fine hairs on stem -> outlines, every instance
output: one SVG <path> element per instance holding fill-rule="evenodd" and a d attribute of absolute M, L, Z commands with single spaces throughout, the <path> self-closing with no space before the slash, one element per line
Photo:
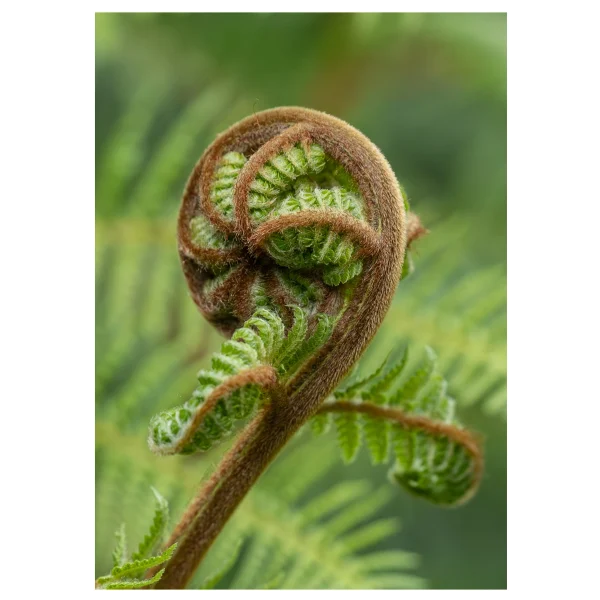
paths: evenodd
<path fill-rule="evenodd" d="M 212 369 L 198 373 L 199 386 L 183 406 L 158 414 L 150 424 L 149 445 L 158 454 L 190 453 L 207 449 L 242 422 L 236 441 L 188 507 L 166 545 L 178 545 L 155 588 L 184 588 L 236 507 L 290 438 L 313 416 L 327 412 L 356 413 L 355 404 L 343 401 L 323 404 L 361 356 L 382 323 L 400 279 L 408 245 L 426 232 L 416 215 L 407 213 L 407 202 L 391 168 L 379 150 L 361 133 L 341 120 L 314 110 L 293 107 L 268 110 L 243 119 L 219 136 L 200 158 L 186 185 L 178 221 L 179 256 L 192 298 L 207 320 L 229 338 L 212 360 Z M 382 407 L 357 411 L 463 445 L 473 459 L 468 486 L 460 494 L 463 500 L 476 490 L 482 466 L 478 443 L 464 429 Z"/>

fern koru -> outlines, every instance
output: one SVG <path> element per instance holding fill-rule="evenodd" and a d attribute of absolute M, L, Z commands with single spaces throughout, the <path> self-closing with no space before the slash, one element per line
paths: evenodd
<path fill-rule="evenodd" d="M 148 437 L 151 450 L 159 454 L 189 453 L 207 450 L 242 424 L 236 441 L 188 507 L 166 545 L 169 549 L 179 543 L 160 580 L 150 579 L 157 588 L 183 588 L 239 503 L 286 443 L 310 418 L 316 430 L 324 430 L 332 413 L 343 457 L 349 461 L 356 455 L 362 433 L 375 463 L 387 460 L 390 445 L 396 458 L 390 479 L 437 504 L 451 505 L 466 501 L 476 489 L 483 469 L 478 441 L 455 420 L 453 401 L 429 351 L 422 365 L 407 376 L 406 359 L 335 391 L 370 343 L 387 312 L 399 280 L 410 273 L 409 245 L 426 231 L 413 212 L 387 161 L 370 141 L 349 125 L 324 113 L 298 108 L 280 108 L 252 115 L 221 134 L 202 156 L 187 182 L 178 222 L 179 254 L 192 299 L 209 322 L 229 338 L 212 358 L 211 368 L 198 373 L 198 386 L 184 405 L 162 412 L 152 419 Z M 158 566 L 152 566 L 146 577 L 157 577 Z"/>

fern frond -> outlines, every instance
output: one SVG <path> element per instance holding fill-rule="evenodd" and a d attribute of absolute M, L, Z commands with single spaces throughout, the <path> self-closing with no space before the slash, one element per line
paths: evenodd
<path fill-rule="evenodd" d="M 401 376 L 408 361 L 409 356 L 408 347 L 406 347 L 400 360 L 391 368 L 379 380 L 374 382 L 370 385 L 365 387 L 361 392 L 361 398 L 368 399 L 377 402 L 379 398 L 385 398 L 384 394 L 388 391 Z M 377 372 L 375 372 L 375 377 L 377 377 Z"/>
<path fill-rule="evenodd" d="M 342 454 L 343 459 L 347 463 L 351 463 L 355 458 L 360 447 L 361 439 L 361 434 L 358 417 L 355 413 L 339 413 L 334 415 L 334 421 L 337 431 L 337 438 Z"/>
<path fill-rule="evenodd" d="M 255 537 L 250 539 L 240 566 L 232 583 L 232 588 L 237 589 L 249 589 L 253 587 L 258 587 L 260 582 L 272 579 L 271 574 L 280 572 L 282 566 L 285 566 L 285 562 L 277 551 L 277 545 L 271 540 L 266 540 L 258 537 Z"/>
<path fill-rule="evenodd" d="M 162 141 L 157 152 L 153 154 L 144 174 L 128 204 L 131 213 L 136 214 L 155 215 L 160 213 L 172 187 L 182 175 L 182 168 L 189 167 L 189 157 L 194 155 L 193 149 L 198 145 L 198 133 L 222 111 L 224 106 L 230 105 L 233 95 L 232 87 L 228 84 L 212 85 L 187 106 Z"/>
<path fill-rule="evenodd" d="M 142 574 L 151 567 L 156 566 L 168 561 L 171 557 L 177 545 L 176 543 L 169 547 L 169 548 L 159 555 L 147 558 L 135 560 L 132 560 L 120 566 L 114 567 L 111 573 L 111 577 L 116 578 L 121 578 L 127 576 L 133 576 Z"/>
<path fill-rule="evenodd" d="M 161 543 L 167 527 L 169 517 L 168 502 L 159 493 L 155 488 L 151 488 L 156 498 L 156 508 L 152 524 L 149 531 L 140 544 L 137 551 L 131 555 L 133 561 L 141 560 L 150 555 Z"/>
<path fill-rule="evenodd" d="M 334 397 L 346 397 L 358 392 L 362 389 L 366 387 L 368 383 L 379 377 L 385 368 L 389 359 L 389 354 L 377 369 L 368 375 L 360 378 L 345 387 L 343 385 L 334 392 Z"/>
<path fill-rule="evenodd" d="M 122 579 L 115 581 L 110 581 L 101 586 L 104 589 L 141 589 L 150 587 L 161 579 L 165 569 L 163 568 L 152 577 L 148 579 L 137 580 L 133 579 Z"/>
<path fill-rule="evenodd" d="M 389 399 L 389 404 L 396 405 L 402 404 L 408 407 L 416 398 L 420 391 L 424 389 L 429 379 L 435 368 L 436 362 L 436 356 L 431 348 L 426 347 L 425 352 L 426 356 L 419 366 L 404 383 Z M 401 363 L 401 369 L 405 366 Z"/>
<path fill-rule="evenodd" d="M 349 503 L 357 502 L 362 498 L 368 497 L 370 490 L 370 485 L 365 481 L 343 481 L 325 491 L 318 496 L 308 501 L 303 507 L 302 514 L 302 518 L 307 525 L 313 522 L 317 522 L 326 516 L 339 510 Z"/>
<path fill-rule="evenodd" d="M 344 505 L 334 516 L 329 518 L 327 528 L 327 535 L 332 539 L 355 532 L 360 524 L 365 522 L 364 515 L 368 514 L 374 515 L 390 501 L 393 495 L 391 491 L 388 487 L 382 487 L 374 492 L 358 496 L 351 504 L 347 498 Z M 394 525 L 391 529 L 398 529 Z"/>
<path fill-rule="evenodd" d="M 360 385 L 347 387 L 354 394 L 345 396 L 338 393 L 321 408 L 316 418 L 321 420 L 323 414 L 332 413 L 338 436 L 338 443 L 345 463 L 355 458 L 361 443 L 361 429 L 374 465 L 387 461 L 390 445 L 393 449 L 396 462 L 389 478 L 411 492 L 437 504 L 452 505 L 464 502 L 473 494 L 479 483 L 482 467 L 481 451 L 476 440 L 455 418 L 455 401 L 447 396 L 447 383 L 436 370 L 436 359 L 432 350 L 427 348 L 425 358 L 399 385 L 398 390 L 385 394 L 404 370 L 407 360 L 406 350 L 400 361 L 383 375 L 381 366 L 375 376 L 362 379 Z"/>
<path fill-rule="evenodd" d="M 96 391 L 98 417 L 113 419 L 121 428 L 132 430 L 151 417 L 164 397 L 185 398 L 193 388 L 190 384 L 196 371 L 193 366 L 210 347 L 217 334 L 197 317 L 197 311 L 189 299 L 185 286 L 178 276 L 178 257 L 164 245 L 160 235 L 153 237 L 154 228 L 148 224 L 144 226 L 131 222 L 124 233 L 131 239 L 122 240 L 117 227 L 109 228 L 100 223 L 97 229 L 97 240 L 100 269 L 97 284 L 101 291 L 99 308 L 97 312 L 96 355 Z M 135 243 L 136 232 L 144 238 L 144 244 Z"/>
<path fill-rule="evenodd" d="M 125 190 L 132 177 L 138 172 L 144 156 L 144 138 L 148 131 L 152 122 L 156 117 L 157 108 L 163 97 L 161 90 L 142 87 L 131 99 L 130 104 L 120 117 L 104 146 L 96 179 L 97 183 L 96 190 L 97 210 L 106 216 L 118 212 L 123 200 Z"/>
<path fill-rule="evenodd" d="M 210 370 L 201 370 L 198 374 L 199 385 L 184 405 L 156 415 L 151 421 L 148 442 L 151 450 L 158 454 L 190 453 L 207 450 L 232 430 L 234 422 L 245 419 L 259 406 L 268 400 L 268 390 L 277 384 L 280 378 L 289 377 L 305 358 L 311 354 L 314 346 L 325 342 L 333 327 L 333 319 L 326 315 L 316 314 L 316 327 L 312 335 L 307 336 L 308 326 L 306 313 L 297 306 L 294 310 L 294 324 L 287 334 L 281 317 L 273 310 L 260 307 L 221 347 L 221 351 L 214 354 Z"/>
<path fill-rule="evenodd" d="M 109 575 L 99 577 L 96 581 L 96 587 L 103 589 L 131 589 L 148 587 L 160 579 L 164 569 L 157 573 L 150 579 L 143 579 L 145 572 L 168 561 L 175 551 L 177 544 L 175 543 L 158 555 L 150 556 L 154 547 L 160 543 L 167 519 L 168 511 L 168 502 L 152 487 L 157 505 L 153 521 L 148 532 L 140 544 L 137 551 L 127 560 L 125 536 L 125 524 L 116 532 L 117 544 L 113 554 L 113 567 Z"/>
<path fill-rule="evenodd" d="M 122 523 L 119 529 L 115 532 L 115 536 L 117 539 L 117 543 L 113 552 L 113 566 L 115 567 L 120 566 L 125 563 L 127 550 L 126 549 L 126 544 L 125 523 Z"/>

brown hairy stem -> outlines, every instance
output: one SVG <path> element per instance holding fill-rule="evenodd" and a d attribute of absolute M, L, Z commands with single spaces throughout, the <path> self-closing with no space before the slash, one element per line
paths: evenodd
<path fill-rule="evenodd" d="M 366 402 L 355 403 L 350 401 L 325 402 L 316 413 L 345 412 L 364 414 L 375 418 L 386 419 L 406 429 L 419 429 L 435 436 L 446 437 L 452 441 L 463 446 L 473 459 L 473 485 L 467 494 L 461 499 L 461 503 L 468 501 L 475 493 L 481 480 L 484 465 L 482 452 L 480 443 L 472 432 L 452 424 L 434 420 L 422 415 L 409 414 L 401 410 Z"/>
<path fill-rule="evenodd" d="M 322 113 L 301 108 L 279 108 L 258 113 L 240 122 L 218 137 L 196 165 L 185 191 L 182 210 L 189 218 L 200 205 L 207 205 L 208 185 L 220 156 L 227 151 L 239 151 L 251 157 L 240 172 L 234 191 L 235 232 L 248 247 L 253 233 L 248 215 L 247 198 L 250 186 L 264 162 L 276 153 L 297 144 L 317 143 L 348 171 L 357 184 L 366 204 L 367 221 L 371 231 L 364 238 L 366 248 L 363 271 L 351 288 L 351 299 L 327 343 L 312 355 L 285 385 L 277 401 L 266 405 L 235 445 L 226 455 L 209 481 L 202 489 L 175 530 L 180 542 L 156 588 L 183 588 L 239 503 L 289 439 L 317 410 L 365 350 L 384 318 L 399 280 L 407 241 L 406 215 L 398 184 L 388 163 L 379 151 L 366 137 L 343 121 Z M 224 230 L 223 219 L 215 212 L 206 211 L 207 218 Z M 188 226 L 184 218 L 179 218 L 179 233 Z"/>
<path fill-rule="evenodd" d="M 177 542 L 179 538 L 187 529 L 191 524 L 207 500 L 214 492 L 217 487 L 222 481 L 223 477 L 223 473 L 227 473 L 230 469 L 230 465 L 240 458 L 243 454 L 248 441 L 254 437 L 263 417 L 261 410 L 244 430 L 242 436 L 238 439 L 236 444 L 226 455 L 221 462 L 218 469 L 212 474 L 208 481 L 203 484 L 198 493 L 189 504 L 165 545 L 166 548 L 170 547 L 173 543 Z M 153 571 L 155 572 L 162 566 L 159 566 Z"/>

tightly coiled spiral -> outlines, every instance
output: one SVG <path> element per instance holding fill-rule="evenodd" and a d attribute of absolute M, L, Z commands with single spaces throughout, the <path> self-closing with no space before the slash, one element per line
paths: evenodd
<path fill-rule="evenodd" d="M 187 184 L 178 222 L 179 254 L 193 300 L 207 319 L 230 338 L 213 358 L 212 368 L 198 373 L 199 385 L 185 405 L 158 414 L 150 423 L 149 446 L 158 454 L 184 453 L 206 450 L 232 430 L 234 421 L 244 419 L 267 400 L 270 390 L 285 383 L 330 338 L 334 324 L 344 311 L 365 264 L 378 253 L 381 243 L 378 218 L 360 188 L 369 180 L 354 152 L 348 152 L 347 132 L 332 127 L 333 118 L 313 111 L 301 111 L 309 122 L 298 122 L 295 109 L 283 109 L 260 127 L 254 119 L 247 119 L 216 140 L 199 161 Z"/>
<path fill-rule="evenodd" d="M 294 122 L 294 109 L 283 110 L 276 121 L 256 128 L 252 118 L 237 125 L 235 135 L 219 137 L 201 159 L 188 182 L 178 225 L 180 256 L 193 299 L 205 317 L 228 336 L 266 302 L 283 316 L 287 326 L 291 325 L 291 305 L 300 306 L 313 314 L 319 312 L 334 314 L 340 311 L 346 290 L 339 287 L 353 283 L 363 270 L 365 259 L 377 253 L 380 244 L 379 225 L 348 167 L 355 163 L 331 133 L 320 120 L 326 116 L 314 111 L 305 111 L 315 118 L 314 123 Z"/>

